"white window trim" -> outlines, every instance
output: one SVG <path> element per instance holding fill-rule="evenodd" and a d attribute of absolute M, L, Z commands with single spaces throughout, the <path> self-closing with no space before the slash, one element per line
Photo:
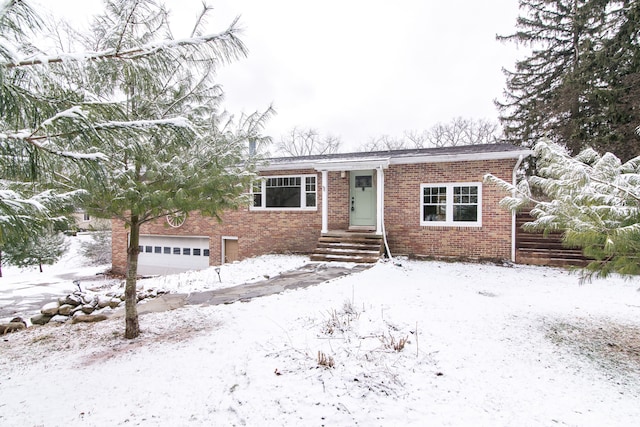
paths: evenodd
<path fill-rule="evenodd" d="M 318 179 L 317 174 L 294 174 L 290 175 L 269 175 L 260 177 L 260 182 L 262 198 L 262 206 L 258 207 L 253 205 L 254 184 L 250 187 L 250 197 L 251 203 L 249 209 L 252 211 L 317 211 L 318 199 Z M 301 178 L 301 194 L 300 207 L 266 207 L 266 180 L 272 178 L 297 178 Z M 306 207 L 306 178 L 313 177 L 315 178 L 315 196 L 316 202 L 314 207 Z"/>
<path fill-rule="evenodd" d="M 482 182 L 457 182 L 455 183 L 437 183 L 421 184 L 420 189 L 420 201 L 419 205 L 420 225 L 430 227 L 482 227 Z M 478 216 L 477 221 L 473 222 L 465 221 L 453 221 L 453 188 L 459 186 L 476 186 L 478 189 Z M 446 221 L 423 221 L 423 208 L 424 204 L 423 200 L 424 188 L 431 188 L 434 187 L 446 187 L 446 196 L 447 201 L 446 208 Z"/>

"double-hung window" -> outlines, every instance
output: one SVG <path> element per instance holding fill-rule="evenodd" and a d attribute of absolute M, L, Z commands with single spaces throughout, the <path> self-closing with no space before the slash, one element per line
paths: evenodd
<path fill-rule="evenodd" d="M 482 225 L 481 217 L 482 211 L 482 203 L 481 199 L 482 191 L 482 183 L 449 183 L 445 184 L 421 184 L 421 213 L 420 224 L 423 226 L 467 226 L 478 227 Z"/>
<path fill-rule="evenodd" d="M 253 202 L 252 207 L 253 210 L 266 209 L 300 209 L 315 210 L 317 205 L 317 194 L 316 175 L 293 175 L 291 176 L 270 176 L 254 182 L 252 189 Z"/>

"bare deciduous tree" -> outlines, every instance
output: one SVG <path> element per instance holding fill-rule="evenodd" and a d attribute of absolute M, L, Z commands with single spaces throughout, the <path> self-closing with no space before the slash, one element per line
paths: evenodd
<path fill-rule="evenodd" d="M 457 117 L 447 123 L 438 123 L 425 132 L 426 146 L 439 147 L 450 147 L 464 145 L 471 145 L 495 143 L 499 129 L 498 123 L 483 119 L 477 120 L 459 117 Z"/>
<path fill-rule="evenodd" d="M 428 139 L 426 131 L 419 132 L 415 130 L 409 131 L 404 131 L 404 139 L 412 146 L 416 148 L 424 148 L 428 143 Z"/>
<path fill-rule="evenodd" d="M 472 119 L 457 117 L 446 123 L 438 123 L 427 130 L 421 131 L 412 130 L 403 132 L 403 136 L 397 137 L 386 135 L 370 138 L 368 142 L 360 146 L 359 151 L 384 151 L 419 148 L 446 147 L 495 143 L 500 130 L 498 123 L 483 119 Z"/>
<path fill-rule="evenodd" d="M 359 151 L 383 151 L 398 150 L 410 148 L 413 148 L 409 140 L 403 136 L 404 137 L 393 137 L 389 135 L 383 135 L 379 137 L 371 137 L 369 141 L 360 146 Z"/>
<path fill-rule="evenodd" d="M 322 136 L 316 129 L 310 128 L 301 128 L 295 127 L 286 135 L 281 137 L 280 141 L 276 147 L 278 153 L 285 156 L 296 156 L 317 155 L 337 153 L 342 143 L 341 138 L 331 135 Z"/>

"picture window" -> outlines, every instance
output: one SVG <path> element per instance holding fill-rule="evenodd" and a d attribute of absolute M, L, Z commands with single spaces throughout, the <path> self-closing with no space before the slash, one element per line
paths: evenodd
<path fill-rule="evenodd" d="M 299 176 L 283 176 L 267 177 L 259 181 L 254 182 L 251 189 L 253 204 L 251 209 L 315 209 L 317 205 L 317 184 L 315 175 L 303 175 Z"/>

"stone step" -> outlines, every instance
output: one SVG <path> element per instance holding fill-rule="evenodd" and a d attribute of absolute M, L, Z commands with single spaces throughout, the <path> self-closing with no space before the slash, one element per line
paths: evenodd
<path fill-rule="evenodd" d="M 323 234 L 318 240 L 316 249 L 310 258 L 313 261 L 323 261 L 327 262 L 334 261 L 340 262 L 371 263 L 377 262 L 380 256 L 383 252 L 383 241 L 382 237 L 373 233 L 355 232 L 333 232 Z"/>
<path fill-rule="evenodd" d="M 365 263 L 375 263 L 380 259 L 379 255 L 371 256 L 345 255 L 329 254 L 323 254 L 315 253 L 310 256 L 310 261 L 323 262 L 342 262 Z"/>
<path fill-rule="evenodd" d="M 320 243 L 341 243 L 364 244 L 379 244 L 382 239 L 378 236 L 374 237 L 367 237 L 347 236 L 343 237 L 327 236 L 321 236 L 318 241 Z"/>
<path fill-rule="evenodd" d="M 350 249 L 346 248 L 326 247 L 327 248 L 317 247 L 313 254 L 328 254 L 343 255 L 347 255 L 351 254 L 361 256 L 380 256 L 380 248 L 364 249 Z"/>
<path fill-rule="evenodd" d="M 360 244 L 336 242 L 319 242 L 316 248 L 332 248 L 338 250 L 352 250 L 357 251 L 361 250 L 368 251 L 374 250 L 375 251 L 379 251 L 381 246 L 379 242 L 375 244 Z"/>

